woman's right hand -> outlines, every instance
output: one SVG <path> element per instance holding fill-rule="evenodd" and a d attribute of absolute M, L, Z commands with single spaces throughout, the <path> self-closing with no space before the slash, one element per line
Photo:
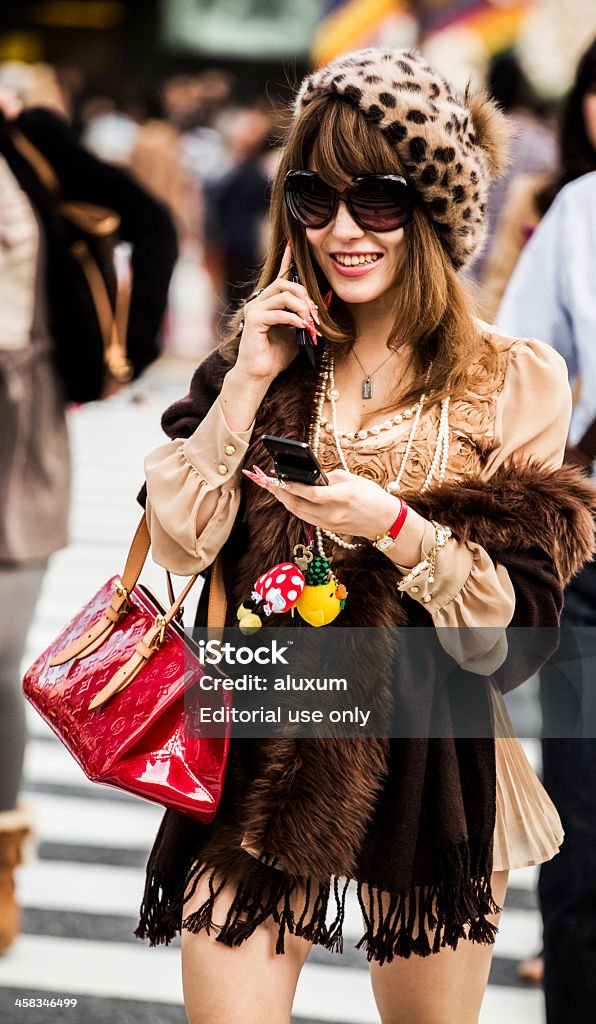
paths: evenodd
<path fill-rule="evenodd" d="M 255 298 L 247 302 L 244 309 L 244 324 L 235 367 L 237 371 L 249 377 L 269 384 L 291 363 L 298 353 L 295 328 L 309 328 L 309 317 L 319 322 L 316 308 L 303 285 L 286 280 L 292 261 L 292 251 L 289 241 L 283 255 L 278 277 Z"/>

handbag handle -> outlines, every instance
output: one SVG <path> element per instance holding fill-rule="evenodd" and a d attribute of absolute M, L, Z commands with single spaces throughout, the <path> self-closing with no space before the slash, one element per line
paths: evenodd
<path fill-rule="evenodd" d="M 143 513 L 135 532 L 120 579 L 114 582 L 115 592 L 109 605 L 85 633 L 78 637 L 51 659 L 50 666 L 60 665 L 74 657 L 81 659 L 99 648 L 113 631 L 116 625 L 127 614 L 131 607 L 128 597 L 136 585 L 146 560 L 150 548 L 151 540 L 145 513 Z M 220 563 L 219 555 L 213 565 L 211 574 L 207 624 L 209 629 L 219 629 L 224 627 L 227 604 Z M 194 574 L 165 614 L 157 617 L 154 625 L 155 637 L 147 635 L 144 639 L 150 645 L 157 639 L 161 644 L 167 626 L 178 613 L 185 599 L 198 578 L 199 574 Z"/>

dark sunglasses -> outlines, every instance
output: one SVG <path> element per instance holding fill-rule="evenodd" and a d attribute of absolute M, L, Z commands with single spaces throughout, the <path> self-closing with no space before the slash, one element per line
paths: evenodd
<path fill-rule="evenodd" d="M 354 178 L 351 186 L 340 192 L 326 183 L 316 172 L 303 169 L 289 170 L 284 181 L 284 193 L 286 205 L 292 217 L 305 227 L 316 229 L 326 226 L 334 217 L 340 200 L 344 201 L 354 221 L 364 229 L 379 232 L 393 231 L 404 226 L 412 219 L 413 197 L 405 179 L 401 175 L 371 173 Z"/>

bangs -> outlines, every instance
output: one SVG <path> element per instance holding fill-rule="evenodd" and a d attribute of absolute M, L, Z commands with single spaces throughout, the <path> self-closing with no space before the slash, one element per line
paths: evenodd
<path fill-rule="evenodd" d="M 395 152 L 378 127 L 372 124 L 353 106 L 337 97 L 326 96 L 313 102 L 302 116 L 303 121 L 312 119 L 312 131 L 307 133 L 303 167 L 307 167 L 310 162 L 324 180 L 333 187 L 343 187 L 350 178 L 369 173 L 403 173 L 402 167 Z"/>

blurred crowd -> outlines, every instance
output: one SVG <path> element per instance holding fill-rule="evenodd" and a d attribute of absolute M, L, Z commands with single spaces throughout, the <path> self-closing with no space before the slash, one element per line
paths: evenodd
<path fill-rule="evenodd" d="M 198 356 L 213 346 L 219 321 L 249 294 L 267 245 L 269 186 L 276 164 L 276 141 L 284 112 L 265 96 L 248 101 L 231 73 L 216 69 L 167 77 L 158 87 L 144 89 L 135 82 L 120 86 L 89 86 L 79 69 L 8 63 L 0 66 L 0 87 L 5 95 L 16 94 L 26 107 L 43 106 L 66 116 L 81 145 L 99 159 L 130 172 L 136 181 L 170 210 L 176 227 L 180 253 L 171 286 L 170 307 L 166 327 L 166 345 L 188 356 Z"/>
<path fill-rule="evenodd" d="M 165 345 L 192 358 L 215 345 L 222 316 L 230 313 L 249 295 L 267 246 L 269 185 L 276 166 L 277 145 L 285 118 L 284 105 L 264 95 L 247 101 L 240 84 L 230 73 L 216 68 L 166 77 L 157 87 L 144 89 L 136 82 L 118 86 L 90 85 L 78 68 L 8 63 L 0 66 L 0 87 L 7 96 L 14 94 L 28 107 L 39 105 L 58 111 L 69 120 L 82 146 L 101 160 L 129 171 L 142 187 L 168 207 L 175 222 L 180 251 L 171 286 Z M 480 316 L 492 323 L 521 250 L 562 186 L 596 167 L 596 119 L 592 77 L 594 54 L 589 49 L 578 70 L 572 93 L 556 106 L 536 96 L 515 56 L 509 52 L 493 59 L 487 70 L 486 86 L 510 116 L 516 131 L 508 173 L 493 186 L 488 209 L 489 243 L 468 274 Z"/>
<path fill-rule="evenodd" d="M 180 251 L 171 286 L 165 345 L 193 358 L 215 345 L 222 316 L 232 312 L 249 294 L 267 247 L 269 186 L 276 167 L 277 146 L 285 119 L 284 105 L 264 95 L 248 101 L 231 73 L 216 68 L 166 77 L 158 87 L 143 89 L 137 82 L 115 87 L 89 85 L 79 69 L 9 63 L 0 66 L 0 88 L 8 95 L 14 92 L 27 107 L 41 105 L 58 111 L 69 120 L 82 146 L 101 160 L 128 170 L 146 190 L 170 209 L 176 228 Z M 482 319 L 493 322 L 510 277 L 525 243 L 563 185 L 596 168 L 596 103 L 593 86 L 594 53 L 591 47 L 581 61 L 571 93 L 555 106 L 536 95 L 513 53 L 497 54 L 487 69 L 485 86 L 508 113 L 516 129 L 509 172 L 493 186 L 488 205 L 489 243 L 467 275 Z"/>

